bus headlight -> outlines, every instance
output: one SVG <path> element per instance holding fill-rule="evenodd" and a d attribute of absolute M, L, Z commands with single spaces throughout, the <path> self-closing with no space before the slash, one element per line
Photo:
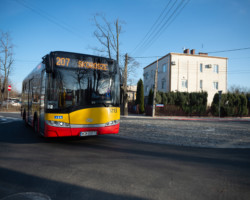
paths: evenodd
<path fill-rule="evenodd" d="M 54 121 L 46 120 L 46 123 L 51 126 L 58 127 L 70 127 L 70 124 L 68 123 L 58 121 Z"/>
<path fill-rule="evenodd" d="M 105 124 L 105 126 L 111 126 L 119 124 L 120 121 L 118 120 L 113 120 L 115 121 L 111 121 Z"/>

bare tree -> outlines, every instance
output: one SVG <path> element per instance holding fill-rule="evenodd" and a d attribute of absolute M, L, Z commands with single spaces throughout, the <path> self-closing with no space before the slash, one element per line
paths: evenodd
<path fill-rule="evenodd" d="M 91 48 L 100 53 L 105 53 L 107 54 L 109 58 L 113 58 L 115 56 L 118 64 L 119 64 L 122 74 L 122 85 L 123 85 L 121 89 L 122 96 L 121 103 L 123 104 L 121 112 L 127 115 L 127 108 L 128 110 L 127 103 L 127 84 L 128 76 L 132 76 L 130 75 L 135 71 L 134 68 L 139 66 L 139 63 L 135 61 L 132 57 L 130 57 L 126 54 L 124 58 L 124 62 L 123 63 L 120 59 L 120 42 L 119 38 L 122 31 L 122 27 L 120 23 L 119 19 L 117 19 L 112 23 L 108 22 L 105 17 L 104 15 L 98 15 L 98 14 L 94 16 L 94 20 L 96 28 L 94 35 L 100 43 L 102 47 L 100 48 Z"/>
<path fill-rule="evenodd" d="M 108 30 L 107 26 L 110 26 L 110 22 L 109 24 L 103 16 L 102 18 L 105 23 L 105 26 L 102 26 L 97 20 L 97 16 L 94 16 L 94 19 L 97 30 L 94 31 L 94 35 L 100 43 L 102 46 L 102 48 L 92 48 L 96 51 L 102 53 L 106 52 L 107 53 L 109 58 L 112 58 L 111 51 L 111 43 L 110 45 L 111 38 L 109 28 Z"/>
<path fill-rule="evenodd" d="M 232 85 L 228 90 L 228 92 L 240 94 L 241 93 L 250 93 L 250 88 L 246 87 L 244 87 L 237 85 Z"/>
<path fill-rule="evenodd" d="M 13 56 L 13 45 L 11 42 L 10 34 L 7 32 L 2 32 L 1 30 L 0 35 L 0 85 L 1 93 L 0 97 L 2 101 L 4 97 L 5 98 L 6 98 L 7 92 L 7 88 L 9 76 L 12 70 L 14 61 Z"/>
<path fill-rule="evenodd" d="M 108 22 L 105 16 L 104 15 L 96 14 L 94 17 L 95 27 L 96 25 L 96 30 L 94 31 L 94 35 L 100 43 L 102 46 L 102 48 L 92 48 L 95 50 L 101 53 L 107 53 L 107 54 L 109 58 L 113 58 L 113 56 L 115 56 L 118 63 L 119 63 L 119 37 L 121 33 L 122 29 L 121 25 L 119 25 L 119 19 L 116 19 L 114 23 Z"/>
<path fill-rule="evenodd" d="M 139 61 L 138 63 L 133 57 L 128 56 L 128 65 L 127 72 L 128 78 L 132 79 L 132 77 L 136 75 L 136 69 L 140 67 Z M 136 84 L 135 81 L 134 84 Z"/>

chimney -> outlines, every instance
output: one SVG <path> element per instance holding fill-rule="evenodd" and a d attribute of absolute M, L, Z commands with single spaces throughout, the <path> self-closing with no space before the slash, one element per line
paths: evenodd
<path fill-rule="evenodd" d="M 189 54 L 189 49 L 185 49 L 184 52 L 184 54 Z"/>
<path fill-rule="evenodd" d="M 207 56 L 209 54 L 207 53 L 199 52 L 199 55 L 203 56 Z"/>
<path fill-rule="evenodd" d="M 191 52 L 192 55 L 195 55 L 195 49 L 192 49 Z"/>

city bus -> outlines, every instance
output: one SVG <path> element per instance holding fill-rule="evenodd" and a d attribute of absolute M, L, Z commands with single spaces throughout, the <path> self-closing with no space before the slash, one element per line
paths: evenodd
<path fill-rule="evenodd" d="M 31 125 L 36 133 L 44 137 L 90 136 L 108 134 L 116 134 L 119 132 L 120 120 L 120 73 L 118 64 L 115 60 L 97 56 L 75 53 L 59 51 L 55 51 L 48 54 L 42 58 L 42 62 L 36 66 L 30 74 L 23 80 L 22 89 L 22 98 L 21 115 L 26 124 Z"/>

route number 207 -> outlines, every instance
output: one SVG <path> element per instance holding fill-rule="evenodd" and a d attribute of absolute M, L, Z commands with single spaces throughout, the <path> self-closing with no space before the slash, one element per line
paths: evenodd
<path fill-rule="evenodd" d="M 67 66 L 68 67 L 69 66 L 70 58 L 66 58 L 58 57 L 56 59 L 56 65 L 59 66 Z"/>

